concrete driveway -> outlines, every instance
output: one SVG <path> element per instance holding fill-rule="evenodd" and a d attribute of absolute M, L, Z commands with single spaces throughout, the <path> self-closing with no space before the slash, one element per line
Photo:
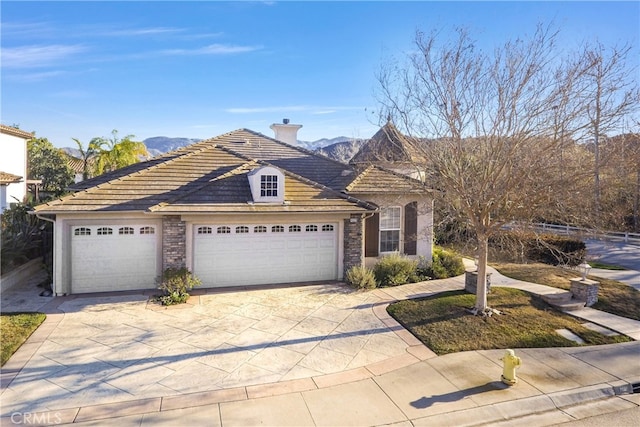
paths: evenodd
<path fill-rule="evenodd" d="M 429 356 L 427 349 L 386 314 L 385 307 L 391 297 L 380 290 L 365 292 L 354 291 L 342 284 L 323 284 L 306 286 L 207 293 L 191 298 L 188 304 L 167 308 L 156 305 L 145 294 L 63 297 L 52 300 L 48 320 L 11 360 L 3 368 L 2 414 L 51 410 L 164 396 L 180 395 L 308 378 L 330 381 L 334 375 L 351 375 L 366 366 L 377 366 L 383 372 L 385 362 L 397 367 L 398 359 L 407 364 Z M 416 296 L 464 287 L 460 278 L 416 285 L 408 291 Z M 410 355 L 412 350 L 423 355 L 417 358 Z"/>

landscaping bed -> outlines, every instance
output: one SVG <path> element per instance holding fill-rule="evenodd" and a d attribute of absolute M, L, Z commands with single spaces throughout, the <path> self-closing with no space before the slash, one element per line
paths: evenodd
<path fill-rule="evenodd" d="M 463 351 L 490 349 L 564 347 L 581 345 L 576 342 L 563 337 L 556 332 L 557 329 L 567 329 L 582 338 L 586 345 L 598 345 L 632 341 L 624 335 L 612 336 L 605 336 L 582 325 L 581 321 L 553 309 L 539 298 L 523 291 L 515 289 L 494 287 L 488 297 L 489 305 L 505 314 L 486 317 L 473 316 L 467 310 L 474 306 L 476 296 L 463 291 L 451 291 L 426 298 L 401 301 L 390 305 L 387 312 L 438 355 Z"/>

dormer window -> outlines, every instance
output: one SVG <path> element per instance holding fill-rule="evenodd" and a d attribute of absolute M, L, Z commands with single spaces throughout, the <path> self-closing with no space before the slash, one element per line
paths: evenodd
<path fill-rule="evenodd" d="M 253 170 L 248 174 L 248 178 L 254 203 L 284 203 L 284 174 L 277 168 L 270 166 L 265 166 Z"/>
<path fill-rule="evenodd" d="M 261 197 L 278 197 L 278 175 L 261 175 Z"/>

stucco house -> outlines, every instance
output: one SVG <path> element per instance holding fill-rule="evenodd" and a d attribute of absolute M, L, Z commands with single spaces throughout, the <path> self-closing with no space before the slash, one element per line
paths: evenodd
<path fill-rule="evenodd" d="M 23 202 L 27 193 L 27 141 L 33 138 L 33 134 L 16 128 L 0 124 L 0 212 L 9 207 L 12 203 Z"/>
<path fill-rule="evenodd" d="M 165 268 L 185 266 L 201 279 L 205 288 L 342 280 L 349 267 L 365 264 L 365 246 L 376 248 L 371 257 L 397 252 L 430 258 L 432 247 L 432 199 L 430 190 L 419 181 L 373 165 L 346 165 L 296 146 L 296 131 L 300 126 L 287 123 L 272 125 L 276 139 L 247 129 L 239 129 L 128 167 L 75 184 L 73 194 L 36 207 L 37 216 L 54 222 L 54 292 L 59 295 L 93 292 L 146 289 L 155 288 L 155 280 Z"/>

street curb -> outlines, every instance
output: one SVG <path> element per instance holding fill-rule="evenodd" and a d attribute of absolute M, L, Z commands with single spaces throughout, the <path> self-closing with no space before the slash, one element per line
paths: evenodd
<path fill-rule="evenodd" d="M 618 395 L 631 394 L 631 383 L 621 380 L 613 384 L 604 383 L 588 386 L 509 401 L 480 406 L 463 410 L 446 413 L 446 425 L 465 427 L 483 426 L 508 421 L 512 421 L 534 415 L 560 410 L 579 405 L 614 397 Z M 411 420 L 415 426 L 442 425 L 442 414 L 435 414 L 430 416 Z"/>

